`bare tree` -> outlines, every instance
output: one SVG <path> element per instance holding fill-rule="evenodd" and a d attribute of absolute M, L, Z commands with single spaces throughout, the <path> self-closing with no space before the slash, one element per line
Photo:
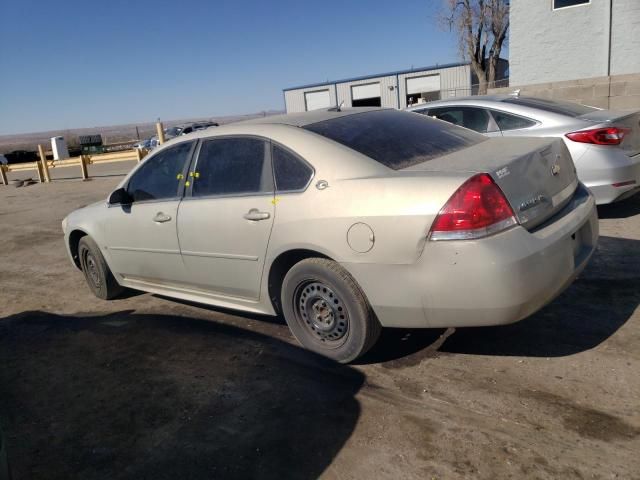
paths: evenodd
<path fill-rule="evenodd" d="M 479 80 L 479 94 L 486 94 L 488 86 L 494 85 L 497 67 L 502 47 L 507 39 L 509 24 L 509 0 L 445 0 L 445 5 L 441 14 L 440 19 L 442 24 L 458 34 L 460 53 L 464 59 L 469 59 L 472 67 Z"/>

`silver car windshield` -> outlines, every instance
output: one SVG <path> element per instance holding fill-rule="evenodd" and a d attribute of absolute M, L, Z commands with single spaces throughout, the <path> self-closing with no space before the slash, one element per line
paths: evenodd
<path fill-rule="evenodd" d="M 377 110 L 339 117 L 307 125 L 303 128 L 342 144 L 394 170 L 404 169 L 479 143 L 488 140 L 485 136 L 457 126 L 421 115 L 393 110 Z"/>

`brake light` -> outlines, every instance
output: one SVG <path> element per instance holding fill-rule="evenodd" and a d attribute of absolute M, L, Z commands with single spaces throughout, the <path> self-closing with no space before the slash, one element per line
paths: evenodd
<path fill-rule="evenodd" d="M 606 128 L 601 128 L 584 130 L 568 133 L 564 136 L 576 142 L 603 145 L 619 145 L 623 140 L 626 134 L 630 132 L 630 129 L 617 127 L 610 127 Z"/>
<path fill-rule="evenodd" d="M 451 240 L 474 239 L 494 234 L 517 224 L 515 216 L 503 193 L 488 174 L 484 173 L 475 176 L 465 182 L 452 196 L 440 211 L 433 223 L 429 236 L 429 240 Z"/>

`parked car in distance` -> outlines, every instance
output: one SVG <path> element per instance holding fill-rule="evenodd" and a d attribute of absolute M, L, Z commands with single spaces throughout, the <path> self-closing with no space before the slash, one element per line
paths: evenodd
<path fill-rule="evenodd" d="M 592 191 L 598 204 L 605 204 L 624 199 L 640 191 L 640 112 L 613 112 L 570 102 L 512 95 L 494 95 L 457 98 L 433 102 L 408 109 L 413 112 L 422 113 L 491 136 L 533 136 L 562 138 L 569 149 L 577 169 L 580 180 Z"/>
<path fill-rule="evenodd" d="M 113 299 L 126 287 L 226 308 L 271 315 L 282 313 L 293 333 L 303 346 L 342 362 L 352 361 L 373 346 L 382 327 L 456 327 L 509 324 L 530 315 L 555 298 L 582 271 L 597 245 L 598 225 L 593 196 L 578 182 L 569 152 L 561 140 L 537 138 L 488 138 L 464 128 L 406 112 L 366 108 L 275 116 L 231 124 L 175 138 L 144 159 L 120 184 L 108 199 L 70 213 L 61 223 L 72 265 L 83 271 L 90 289 L 101 299 Z"/>

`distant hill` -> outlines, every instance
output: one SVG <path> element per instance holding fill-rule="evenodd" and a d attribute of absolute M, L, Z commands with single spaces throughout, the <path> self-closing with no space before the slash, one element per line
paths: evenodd
<path fill-rule="evenodd" d="M 71 129 L 8 135 L 0 135 L 0 155 L 17 150 L 35 151 L 38 144 L 42 144 L 47 150 L 51 148 L 50 139 L 55 136 L 63 136 L 69 146 L 78 145 L 78 135 L 101 134 L 104 143 L 115 143 L 147 138 L 155 134 L 155 122 L 106 126 L 88 127 Z M 215 121 L 220 125 L 263 116 L 268 116 L 285 113 L 282 111 L 266 111 L 252 114 L 242 115 L 204 117 L 176 120 L 162 121 L 165 128 L 190 122 L 205 121 Z"/>

